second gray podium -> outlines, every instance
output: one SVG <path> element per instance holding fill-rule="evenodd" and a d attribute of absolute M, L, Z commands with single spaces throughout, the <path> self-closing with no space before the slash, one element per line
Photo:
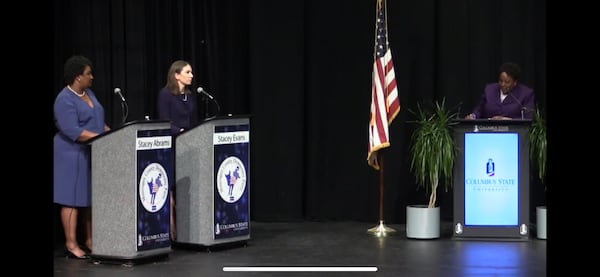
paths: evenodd
<path fill-rule="evenodd" d="M 250 166 L 250 121 L 248 116 L 229 116 L 227 117 L 216 117 L 206 120 L 201 124 L 182 133 L 175 137 L 175 211 L 176 233 L 175 242 L 201 246 L 213 246 L 227 243 L 244 242 L 250 239 Z"/>

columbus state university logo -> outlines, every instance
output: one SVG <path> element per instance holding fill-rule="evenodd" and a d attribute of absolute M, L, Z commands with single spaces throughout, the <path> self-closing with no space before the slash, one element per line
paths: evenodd
<path fill-rule="evenodd" d="M 247 178 L 246 174 L 246 170 L 241 160 L 236 157 L 232 156 L 224 160 L 219 167 L 217 177 L 217 188 L 220 196 L 225 202 L 232 203 L 237 202 L 244 192 L 246 185 Z"/>
<path fill-rule="evenodd" d="M 495 174 L 495 162 L 490 158 L 486 164 L 486 174 L 490 177 L 494 176 Z"/>
<path fill-rule="evenodd" d="M 146 210 L 150 212 L 155 212 L 160 210 L 164 205 L 168 196 L 169 186 L 167 175 L 163 166 L 158 163 L 152 163 L 145 168 L 141 176 L 139 186 L 139 195 L 141 203 Z"/>

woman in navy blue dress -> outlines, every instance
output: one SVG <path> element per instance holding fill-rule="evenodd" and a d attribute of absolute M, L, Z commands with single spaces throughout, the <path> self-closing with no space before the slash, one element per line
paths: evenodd
<path fill-rule="evenodd" d="M 104 115 L 104 109 L 91 89 L 93 78 L 91 61 L 84 56 L 73 56 L 66 61 L 64 67 L 64 79 L 66 86 L 58 93 L 54 103 L 54 119 L 58 131 L 54 137 L 54 203 L 61 206 L 60 215 L 65 237 L 66 252 L 69 256 L 79 258 L 88 258 L 87 253 L 80 247 L 76 237 L 78 217 L 82 218 L 86 232 L 85 245 L 90 252 L 92 247 L 91 226 L 91 183 L 90 152 L 88 146 L 83 142 L 111 129 L 105 124 Z"/>
<path fill-rule="evenodd" d="M 160 120 L 171 120 L 171 134 L 175 135 L 198 125 L 197 96 L 190 91 L 188 87 L 192 84 L 193 74 L 192 67 L 187 61 L 177 60 L 172 63 L 169 69 L 167 76 L 166 85 L 159 91 L 157 105 L 158 116 Z M 171 186 L 170 197 L 170 230 L 171 240 L 175 240 L 176 235 L 175 212 L 175 199 L 174 194 L 175 186 Z"/>

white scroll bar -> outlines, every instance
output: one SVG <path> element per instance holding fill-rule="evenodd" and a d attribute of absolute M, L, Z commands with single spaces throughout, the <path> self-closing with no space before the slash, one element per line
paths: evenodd
<path fill-rule="evenodd" d="M 312 266 L 290 267 L 269 267 L 251 266 L 249 267 L 223 267 L 223 272 L 375 272 L 379 269 L 376 267 L 343 267 L 321 266 Z"/>

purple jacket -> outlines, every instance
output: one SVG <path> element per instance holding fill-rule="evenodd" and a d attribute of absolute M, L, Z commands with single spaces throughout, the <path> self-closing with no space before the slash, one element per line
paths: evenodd
<path fill-rule="evenodd" d="M 494 116 L 503 116 L 521 120 L 522 114 L 525 119 L 532 119 L 535 102 L 533 89 L 530 88 L 525 85 L 518 83 L 502 102 L 500 96 L 500 88 L 498 83 L 493 83 L 485 85 L 484 93 L 478 105 L 474 109 L 472 113 L 475 114 L 476 118 L 490 118 Z"/>

